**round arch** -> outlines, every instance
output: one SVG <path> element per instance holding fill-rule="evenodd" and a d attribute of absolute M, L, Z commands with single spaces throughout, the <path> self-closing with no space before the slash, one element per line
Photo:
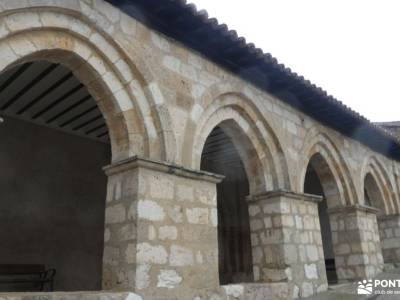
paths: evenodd
<path fill-rule="evenodd" d="M 370 193 L 370 196 L 375 196 L 377 199 L 373 203 L 383 210 L 381 213 L 388 214 L 393 214 L 399 211 L 399 206 L 397 201 L 396 201 L 394 189 L 387 172 L 381 163 L 375 156 L 371 155 L 365 159 L 362 169 L 361 174 L 361 186 L 364 187 L 362 191 L 363 193 L 363 200 L 365 197 L 365 190 Z M 367 178 L 370 185 L 366 185 L 366 180 Z"/>
<path fill-rule="evenodd" d="M 112 151 L 112 161 L 117 161 L 133 155 L 137 155 L 160 160 L 173 159 L 175 142 L 170 129 L 165 128 L 165 124 L 170 124 L 168 113 L 159 114 L 163 104 L 160 100 L 160 92 L 153 83 L 148 83 L 148 79 L 136 70 L 136 63 L 132 62 L 112 39 L 84 15 L 77 15 L 76 11 L 61 8 L 41 7 L 40 12 L 28 7 L 17 10 L 3 11 L 0 17 L 1 23 L 8 25 L 0 32 L 0 50 L 2 57 L 0 64 L 0 70 L 3 71 L 18 64 L 34 60 L 46 60 L 62 64 L 72 70 L 74 74 L 88 89 L 90 93 L 96 100 L 109 128 Z M 143 63 L 139 62 L 140 68 L 145 69 Z M 145 71 L 147 78 L 151 73 Z"/>
<path fill-rule="evenodd" d="M 376 177 L 369 172 L 365 175 L 364 180 L 364 186 L 363 190 L 364 194 L 364 204 L 372 206 L 381 209 L 381 211 L 386 212 L 387 212 L 388 209 L 386 203 L 383 199 L 382 194 L 383 196 L 383 192 L 377 182 Z"/>
<path fill-rule="evenodd" d="M 301 172 L 299 178 L 298 187 L 299 191 L 303 191 L 307 168 L 312 158 L 318 157 L 318 161 L 321 165 L 320 166 L 324 171 L 326 173 L 320 175 L 331 176 L 331 180 L 333 180 L 337 187 L 337 194 L 336 198 L 338 198 L 337 205 L 348 205 L 355 204 L 357 198 L 355 188 L 348 168 L 346 163 L 340 154 L 338 149 L 327 135 L 312 129 L 306 137 L 302 151 L 305 155 L 300 167 Z M 321 182 L 323 184 L 322 179 Z"/>
<path fill-rule="evenodd" d="M 290 189 L 290 185 L 288 171 L 285 156 L 275 135 L 262 116 L 256 109 L 249 104 L 251 100 L 242 95 L 234 93 L 227 93 L 219 96 L 197 117 L 192 122 L 194 128 L 187 127 L 185 137 L 186 144 L 192 145 L 187 156 L 184 159 L 184 163 L 189 165 L 193 168 L 200 168 L 201 155 L 203 147 L 208 136 L 217 125 L 222 127 L 231 138 L 243 161 L 248 177 L 254 179 L 254 183 L 250 183 L 251 192 L 254 193 L 281 188 Z"/>

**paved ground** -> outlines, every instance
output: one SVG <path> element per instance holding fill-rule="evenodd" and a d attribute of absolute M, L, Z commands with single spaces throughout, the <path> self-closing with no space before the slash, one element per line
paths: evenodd
<path fill-rule="evenodd" d="M 330 287 L 328 291 L 306 299 L 311 300 L 334 300 L 338 299 L 343 300 L 356 300 L 361 299 L 376 300 L 374 299 L 385 300 L 400 299 L 400 268 L 395 269 L 390 269 L 378 275 L 373 281 L 375 283 L 375 279 L 384 280 L 391 280 L 392 283 L 396 284 L 396 288 L 389 288 L 373 287 L 372 295 L 357 295 L 357 290 L 358 286 L 357 283 L 351 283 L 338 285 Z M 386 284 L 383 281 L 382 284 Z M 394 281 L 399 280 L 396 282 Z"/>

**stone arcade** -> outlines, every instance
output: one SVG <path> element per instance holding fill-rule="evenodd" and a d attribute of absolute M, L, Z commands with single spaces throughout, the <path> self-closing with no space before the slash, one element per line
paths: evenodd
<path fill-rule="evenodd" d="M 45 213 L 63 226 L 49 225 L 50 229 L 67 228 L 75 233 L 61 240 L 67 243 L 58 249 L 59 290 L 106 290 L 102 292 L 69 293 L 68 299 L 177 299 L 209 300 L 230 299 L 282 299 L 303 298 L 326 290 L 329 283 L 351 281 L 372 277 L 382 271 L 384 264 L 400 263 L 400 144 L 393 135 L 350 110 L 320 89 L 277 63 L 275 59 L 259 50 L 182 0 L 128 0 L 124 1 L 80 0 L 0 0 L 0 81 L 1 135 L 13 149 L 0 151 L 0 162 L 10 171 L 0 177 L 1 199 L 11 199 L 34 194 L 39 190 L 39 178 L 35 185 L 10 184 L 11 177 L 50 171 L 52 165 L 65 160 L 72 173 L 66 176 L 71 182 L 63 191 L 75 203 L 72 208 L 65 203 Z M 13 155 L 27 149 L 36 154 L 30 163 L 43 158 L 56 157 L 53 162 L 24 168 Z M 65 82 L 51 84 L 59 74 L 74 81 L 79 87 L 66 89 L 56 98 L 49 96 Z M 54 179 L 63 171 L 57 170 L 47 176 L 52 180 L 40 197 L 59 192 Z M 39 133 L 43 140 L 28 145 L 26 135 Z M 68 115 L 89 98 L 94 106 L 83 108 L 74 115 Z M 12 215 L 21 207 L 6 200 L 8 214 Z M 62 273 L 70 266 L 79 269 L 79 282 L 73 281 L 77 273 Z M 48 293 L 46 299 L 64 299 L 65 293 Z M 76 239 L 80 232 L 87 232 L 84 244 Z M 2 263 L 11 263 L 5 258 L 16 249 L 2 253 Z M 82 87 L 82 101 L 72 95 Z M 107 186 L 99 173 L 103 167 L 107 178 Z M 71 219 L 61 217 L 67 206 Z M 69 164 L 78 154 L 86 158 Z M 111 158 L 98 153 L 106 153 L 111 144 Z M 3 222 L 13 221 L 2 213 Z M 80 221 L 87 227 L 72 227 Z M 85 113 L 95 113 L 84 120 Z M 20 245 L 10 238 L 10 245 Z"/>

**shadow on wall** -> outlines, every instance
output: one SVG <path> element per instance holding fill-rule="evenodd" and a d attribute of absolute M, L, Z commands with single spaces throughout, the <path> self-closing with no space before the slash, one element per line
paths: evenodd
<path fill-rule="evenodd" d="M 55 281 L 55 289 L 68 291 L 75 290 L 101 290 L 101 283 L 105 201 L 106 191 L 106 177 L 101 168 L 110 163 L 110 145 L 76 136 L 8 117 L 0 126 L 0 134 L 2 141 L 0 149 L 0 164 L 2 171 L 0 175 L 0 239 L 2 243 L 0 250 L 0 264 L 44 264 L 48 267 L 58 269 Z"/>

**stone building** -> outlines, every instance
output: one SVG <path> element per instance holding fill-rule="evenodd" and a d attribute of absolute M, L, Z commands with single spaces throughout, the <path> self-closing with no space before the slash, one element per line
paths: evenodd
<path fill-rule="evenodd" d="M 115 293 L 71 294 L 68 299 L 123 299 L 282 299 L 303 298 L 326 290 L 330 283 L 370 278 L 382 271 L 384 264 L 396 264 L 400 259 L 400 163 L 400 144 L 392 134 L 370 122 L 251 44 L 182 0 L 92 0 L 0 0 L 0 112 L 4 121 L 0 125 L 1 146 L 0 151 L 1 239 L 7 243 L 0 250 L 1 263 L 41 263 L 57 268 L 55 288 L 60 291 L 130 291 L 138 294 Z"/>
<path fill-rule="evenodd" d="M 398 121 L 394 122 L 386 122 L 374 123 L 377 125 L 382 127 L 386 129 L 396 136 L 398 138 L 400 138 L 400 122 Z"/>

